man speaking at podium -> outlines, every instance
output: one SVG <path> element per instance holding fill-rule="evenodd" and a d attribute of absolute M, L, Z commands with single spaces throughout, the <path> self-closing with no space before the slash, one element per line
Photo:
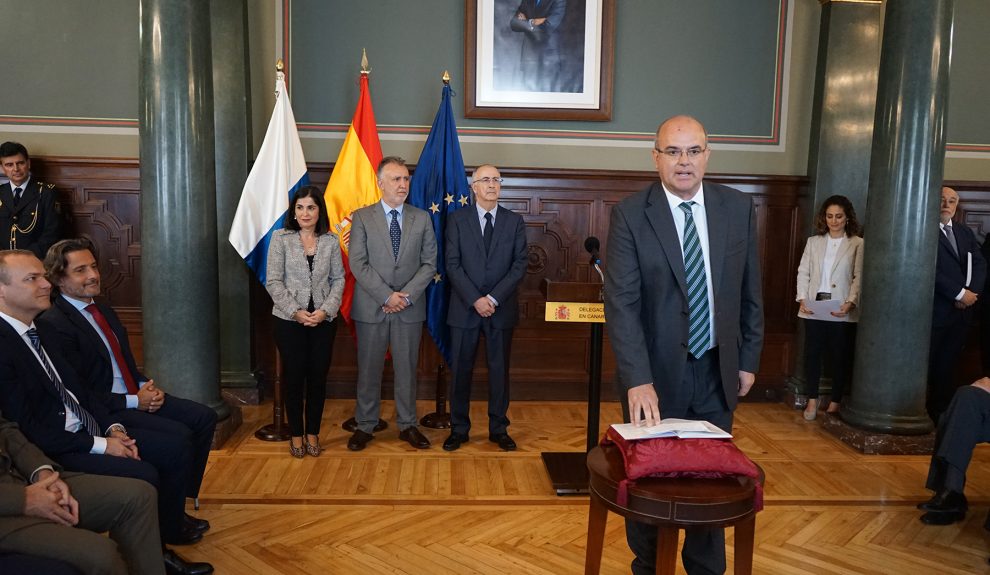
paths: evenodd
<path fill-rule="evenodd" d="M 654 425 L 661 417 L 706 420 L 729 432 L 738 396 L 746 395 L 756 379 L 763 338 L 762 295 L 755 213 L 751 198 L 737 190 L 703 180 L 710 152 L 704 127 L 692 117 L 674 116 L 659 126 L 652 155 L 660 180 L 612 208 L 607 250 L 605 309 L 609 334 L 617 363 L 618 379 L 627 396 L 626 419 L 637 424 Z M 724 530 L 688 530 L 682 552 L 683 565 L 689 575 L 725 572 Z M 631 565 L 634 575 L 654 574 L 657 528 L 627 520 L 627 540 L 636 557 Z"/>

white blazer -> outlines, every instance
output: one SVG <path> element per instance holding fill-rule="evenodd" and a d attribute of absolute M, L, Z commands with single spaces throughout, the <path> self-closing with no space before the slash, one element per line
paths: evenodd
<path fill-rule="evenodd" d="M 832 299 L 852 303 L 856 306 L 848 313 L 848 322 L 858 322 L 860 289 L 863 263 L 863 239 L 857 236 L 847 237 L 840 245 L 830 275 L 831 284 L 830 289 Z M 797 290 L 796 301 L 806 300 L 814 302 L 821 280 L 827 242 L 827 234 L 819 234 L 808 238 L 797 273 Z M 817 319 L 813 316 L 803 314 L 799 311 L 798 316 L 809 319 Z"/>

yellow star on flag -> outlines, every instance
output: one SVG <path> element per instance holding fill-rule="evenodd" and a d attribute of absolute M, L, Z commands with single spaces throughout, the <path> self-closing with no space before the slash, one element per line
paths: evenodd
<path fill-rule="evenodd" d="M 439 284 L 442 280 L 442 278 L 441 274 L 437 273 L 436 272 L 433 278 L 435 284 Z"/>
<path fill-rule="evenodd" d="M 461 206 L 466 206 L 468 203 L 468 197 L 466 196 L 461 196 L 459 200 L 458 200 Z"/>
<path fill-rule="evenodd" d="M 448 205 L 454 203 L 454 196 L 448 193 L 444 199 L 444 200 Z"/>
<path fill-rule="evenodd" d="M 437 214 L 440 210 L 439 205 L 436 203 L 432 203 L 429 209 L 432 213 Z"/>

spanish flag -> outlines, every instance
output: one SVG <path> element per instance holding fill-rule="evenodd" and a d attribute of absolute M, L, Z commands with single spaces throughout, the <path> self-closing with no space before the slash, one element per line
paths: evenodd
<path fill-rule="evenodd" d="M 350 314 L 355 280 L 349 265 L 348 251 L 351 226 L 351 215 L 356 209 L 378 202 L 381 197 L 377 184 L 376 169 L 383 157 L 369 91 L 368 72 L 362 72 L 360 78 L 360 95 L 355 113 L 325 191 L 325 199 L 332 233 L 337 234 L 343 253 L 343 262 L 346 274 L 345 288 L 340 309 L 341 316 L 350 325 Z"/>

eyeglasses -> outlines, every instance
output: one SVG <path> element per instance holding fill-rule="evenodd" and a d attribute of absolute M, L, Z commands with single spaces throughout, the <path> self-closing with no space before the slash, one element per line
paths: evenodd
<path fill-rule="evenodd" d="M 682 155 L 686 156 L 690 161 L 696 159 L 707 151 L 709 148 L 694 147 L 684 150 L 677 148 L 666 148 L 662 150 L 658 148 L 654 148 L 658 153 L 666 157 L 670 161 L 678 161 Z"/>
<path fill-rule="evenodd" d="M 482 183 L 486 185 L 493 184 L 501 185 L 504 181 L 504 179 L 500 177 L 484 177 L 475 180 L 471 183 Z"/>

